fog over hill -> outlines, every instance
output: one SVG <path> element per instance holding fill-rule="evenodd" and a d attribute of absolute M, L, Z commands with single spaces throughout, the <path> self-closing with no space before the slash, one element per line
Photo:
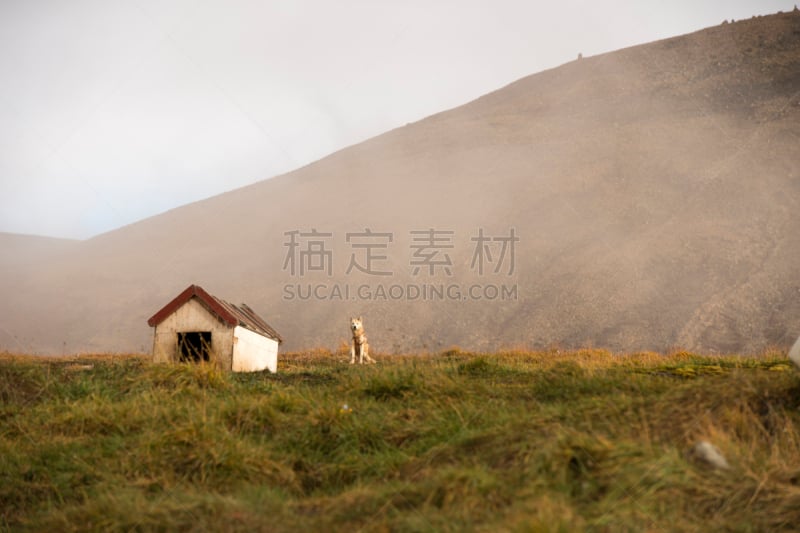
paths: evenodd
<path fill-rule="evenodd" d="M 0 346 L 7 350 L 49 352 L 150 350 L 151 332 L 145 320 L 192 282 L 225 300 L 249 304 L 285 337 L 284 350 L 337 346 L 346 341 L 348 316 L 363 315 L 371 345 L 377 352 L 436 351 L 455 345 L 480 351 L 503 347 L 592 346 L 624 351 L 682 349 L 745 353 L 791 344 L 800 331 L 800 14 L 796 11 L 719 26 L 574 62 L 533 75 L 469 103 L 352 146 L 296 171 L 159 215 L 85 241 L 45 241 L 31 237 L 0 235 L 0 291 Z"/>

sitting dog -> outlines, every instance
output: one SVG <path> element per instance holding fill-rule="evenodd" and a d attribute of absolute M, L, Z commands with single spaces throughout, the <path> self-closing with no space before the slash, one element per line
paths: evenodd
<path fill-rule="evenodd" d="M 352 335 L 352 343 L 350 352 L 351 356 L 350 364 L 354 364 L 357 352 L 359 357 L 359 364 L 364 364 L 365 359 L 367 363 L 373 363 L 377 362 L 368 355 L 369 347 L 364 330 L 362 317 L 351 318 L 350 323 L 350 328 Z"/>

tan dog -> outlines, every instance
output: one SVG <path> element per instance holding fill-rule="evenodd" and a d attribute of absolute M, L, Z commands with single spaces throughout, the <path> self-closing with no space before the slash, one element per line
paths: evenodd
<path fill-rule="evenodd" d="M 350 323 L 350 328 L 352 335 L 352 343 L 350 352 L 351 356 L 350 364 L 354 364 L 357 352 L 359 357 L 359 363 L 364 365 L 365 359 L 367 363 L 373 363 L 377 362 L 368 355 L 369 347 L 364 330 L 362 317 L 351 318 Z"/>

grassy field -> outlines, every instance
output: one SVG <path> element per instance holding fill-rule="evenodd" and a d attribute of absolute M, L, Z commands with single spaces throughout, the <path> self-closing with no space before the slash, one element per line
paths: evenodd
<path fill-rule="evenodd" d="M 327 353 L 283 356 L 278 373 L 227 374 L 206 366 L 158 366 L 138 357 L 106 356 L 59 359 L 0 356 L 0 530 L 63 531 L 84 530 L 289 531 L 764 531 L 797 530 L 800 519 L 800 377 L 782 352 L 751 358 L 644 354 L 620 356 L 601 351 L 473 354 L 453 350 L 433 356 L 382 357 L 376 366 L 350 367 L 343 357 Z M 713 442 L 729 460 L 730 470 L 715 470 L 690 458 L 686 451 L 701 438 Z"/>

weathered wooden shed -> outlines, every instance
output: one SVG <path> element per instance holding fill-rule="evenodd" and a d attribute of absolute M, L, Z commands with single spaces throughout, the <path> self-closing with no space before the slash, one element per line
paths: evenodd
<path fill-rule="evenodd" d="M 223 369 L 237 372 L 258 371 L 266 369 L 276 373 L 279 344 L 283 341 L 278 333 L 245 304 L 236 306 L 214 296 L 197 285 L 191 285 L 150 318 L 147 323 L 154 328 L 153 359 L 157 362 L 210 362 Z"/>

